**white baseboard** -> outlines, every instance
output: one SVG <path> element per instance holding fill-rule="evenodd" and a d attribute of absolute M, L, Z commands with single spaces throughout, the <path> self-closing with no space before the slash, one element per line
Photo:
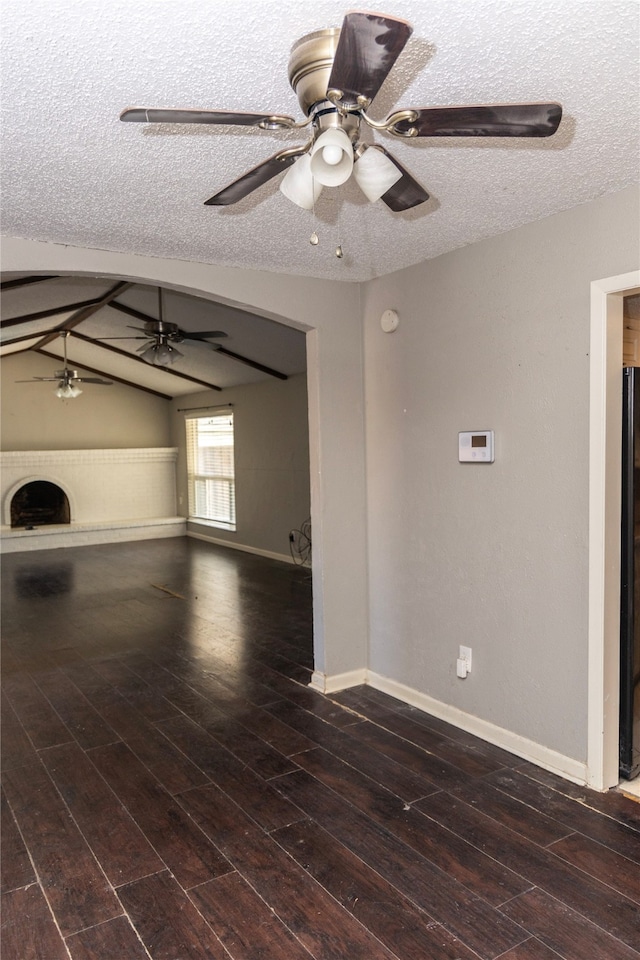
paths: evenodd
<path fill-rule="evenodd" d="M 366 682 L 376 689 L 424 711 L 530 762 L 562 777 L 582 785 L 587 783 L 587 765 L 536 742 L 431 697 L 405 685 L 367 670 Z"/>
<path fill-rule="evenodd" d="M 222 538 L 217 538 L 212 536 L 191 531 L 187 529 L 186 535 L 189 537 L 213 543 L 241 551 L 291 564 L 294 563 L 292 556 L 265 550 L 251 546 L 242 544 Z"/>
<path fill-rule="evenodd" d="M 309 686 L 325 694 L 334 693 L 347 688 L 363 684 L 366 682 L 367 670 L 363 669 L 351 671 L 331 676 L 315 671 L 312 675 Z"/>
<path fill-rule="evenodd" d="M 582 785 L 586 784 L 588 775 L 587 764 L 566 756 L 552 749 L 436 699 L 401 683 L 363 668 L 337 675 L 328 676 L 320 672 L 314 672 L 309 686 L 327 695 L 354 686 L 367 684 L 399 700 L 447 722 L 538 766 L 566 779 Z"/>

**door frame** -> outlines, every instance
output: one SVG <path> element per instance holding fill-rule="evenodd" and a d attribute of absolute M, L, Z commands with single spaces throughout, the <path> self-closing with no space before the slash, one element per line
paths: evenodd
<path fill-rule="evenodd" d="M 587 784 L 594 789 L 605 790 L 617 784 L 619 779 L 620 592 L 622 400 L 623 297 L 640 292 L 640 270 L 591 282 L 589 512 L 588 719 L 587 756 Z"/>

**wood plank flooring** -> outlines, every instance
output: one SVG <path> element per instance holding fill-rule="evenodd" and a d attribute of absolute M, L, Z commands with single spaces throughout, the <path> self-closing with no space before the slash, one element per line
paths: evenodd
<path fill-rule="evenodd" d="M 184 538 L 7 555 L 3 558 L 2 805 L 2 959 L 11 960 L 469 960 L 629 960 L 640 957 L 640 805 L 618 793 L 593 794 L 370 688 L 358 687 L 327 698 L 308 688 L 312 667 L 311 582 L 308 570 Z"/>

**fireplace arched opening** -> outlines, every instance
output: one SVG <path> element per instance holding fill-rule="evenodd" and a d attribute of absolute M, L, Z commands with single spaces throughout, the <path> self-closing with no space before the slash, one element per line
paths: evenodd
<path fill-rule="evenodd" d="M 71 516 L 69 501 L 65 492 L 56 484 L 49 481 L 35 480 L 26 483 L 18 489 L 11 499 L 10 514 L 11 528 L 36 528 L 40 526 L 56 524 L 70 524 Z"/>

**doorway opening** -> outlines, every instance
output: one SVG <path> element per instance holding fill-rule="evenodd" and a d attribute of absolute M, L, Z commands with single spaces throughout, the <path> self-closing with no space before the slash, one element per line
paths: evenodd
<path fill-rule="evenodd" d="M 624 366 L 623 389 L 622 481 L 621 574 L 620 713 L 620 766 L 621 788 L 640 797 L 640 295 L 624 297 L 623 318 L 623 358 Z"/>
<path fill-rule="evenodd" d="M 607 790 L 619 783 L 620 706 L 620 637 L 622 434 L 623 322 L 625 297 L 640 295 L 640 270 L 591 283 L 589 534 L 589 650 L 587 784 L 595 789 Z"/>

